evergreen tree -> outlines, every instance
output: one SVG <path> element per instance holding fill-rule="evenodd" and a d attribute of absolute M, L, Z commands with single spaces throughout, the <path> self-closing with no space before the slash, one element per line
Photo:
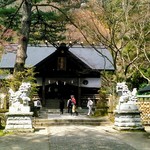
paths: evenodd
<path fill-rule="evenodd" d="M 68 18 L 66 18 L 66 14 L 69 9 L 67 6 L 65 9 L 64 5 L 69 4 L 71 7 L 73 3 L 69 1 L 57 2 L 59 1 L 41 0 L 10 0 L 6 2 L 2 0 L 0 4 L 0 23 L 4 28 L 3 32 L 1 34 L 1 39 L 8 30 L 8 29 L 12 29 L 17 32 L 19 38 L 16 61 L 15 65 L 14 72 L 23 71 L 24 69 L 25 61 L 27 57 L 26 55 L 27 47 L 28 43 L 34 44 L 45 43 L 49 43 L 54 45 L 56 42 L 65 39 L 64 33 L 65 31 L 65 26 Z M 12 38 L 8 40 L 11 42 Z"/>

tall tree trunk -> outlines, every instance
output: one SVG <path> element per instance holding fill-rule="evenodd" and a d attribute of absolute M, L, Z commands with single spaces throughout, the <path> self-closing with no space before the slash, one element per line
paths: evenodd
<path fill-rule="evenodd" d="M 14 69 L 14 73 L 19 71 L 23 71 L 24 69 L 25 61 L 27 57 L 26 50 L 27 52 L 27 48 L 29 37 L 30 28 L 31 18 L 31 12 L 32 14 L 31 10 L 32 8 L 31 1 L 33 0 L 24 0 L 24 2 L 22 8 L 22 17 L 21 24 L 20 35 L 19 42 L 17 50 L 16 60 Z"/>

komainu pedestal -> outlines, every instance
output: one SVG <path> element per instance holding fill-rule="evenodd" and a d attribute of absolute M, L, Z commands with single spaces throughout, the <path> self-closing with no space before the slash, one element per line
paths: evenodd
<path fill-rule="evenodd" d="M 6 132 L 10 131 L 17 132 L 33 132 L 34 130 L 32 124 L 32 117 L 33 113 L 32 112 L 24 113 L 8 113 L 10 112 L 6 113 L 6 116 L 7 118 L 5 130 Z"/>
<path fill-rule="evenodd" d="M 121 130 L 139 131 L 144 131 L 144 128 L 142 124 L 141 119 L 140 112 L 135 104 L 128 102 L 129 103 L 125 103 L 120 106 L 120 108 L 115 110 L 115 118 L 114 129 Z"/>
<path fill-rule="evenodd" d="M 116 108 L 115 112 L 115 116 L 114 129 L 121 130 L 140 131 L 144 131 L 144 127 L 142 126 L 141 115 L 140 117 L 140 112 L 136 104 L 137 100 L 136 91 L 135 87 L 131 93 L 128 88 L 128 86 L 124 83 L 126 82 L 121 82 L 123 83 L 119 83 L 118 82 L 116 91 L 120 94 L 119 103 Z"/>

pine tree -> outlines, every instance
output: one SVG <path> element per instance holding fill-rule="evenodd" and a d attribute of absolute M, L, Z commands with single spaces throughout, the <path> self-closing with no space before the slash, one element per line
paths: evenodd
<path fill-rule="evenodd" d="M 69 4 L 69 1 L 59 2 L 60 1 L 40 0 L 9 0 L 6 2 L 2 0 L 0 4 L 0 24 L 4 27 L 5 27 L 3 32 L 1 33 L 1 37 L 3 37 L 5 33 L 8 29 L 12 29 L 17 32 L 19 38 L 16 61 L 14 69 L 14 72 L 23 71 L 24 69 L 25 61 L 27 57 L 26 52 L 28 43 L 33 44 L 46 43 L 47 45 L 47 42 L 54 45 L 56 42 L 65 39 L 64 33 L 65 31 L 65 26 L 68 18 L 66 17 L 67 15 L 67 11 L 70 9 L 67 7 L 63 7 L 67 4 Z"/>

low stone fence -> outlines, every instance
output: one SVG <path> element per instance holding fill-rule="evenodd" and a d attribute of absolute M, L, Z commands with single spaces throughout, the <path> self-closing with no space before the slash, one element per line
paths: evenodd
<path fill-rule="evenodd" d="M 139 109 L 141 112 L 141 117 L 143 125 L 150 125 L 150 95 L 138 95 L 137 98 L 138 96 L 138 100 L 137 104 L 139 108 Z"/>

